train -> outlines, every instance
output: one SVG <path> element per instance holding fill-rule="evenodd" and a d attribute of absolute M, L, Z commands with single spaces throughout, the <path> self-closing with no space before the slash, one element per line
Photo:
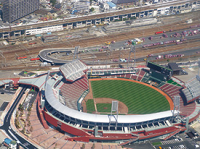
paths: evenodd
<path fill-rule="evenodd" d="M 38 43 L 36 42 L 33 42 L 29 43 L 29 45 L 33 45 Z"/>
<path fill-rule="evenodd" d="M 157 31 L 159 32 L 155 32 L 155 34 L 161 34 L 166 32 L 164 31 Z"/>
<path fill-rule="evenodd" d="M 161 42 L 153 43 L 141 46 L 144 48 L 158 45 L 167 44 L 174 43 L 179 44 L 184 43 L 182 42 L 188 40 L 186 39 L 183 39 L 179 40 L 174 40 L 162 42 L 161 40 Z"/>
<path fill-rule="evenodd" d="M 15 59 L 19 59 L 17 60 L 22 59 L 27 59 L 27 56 L 19 57 L 19 56 Z"/>
<path fill-rule="evenodd" d="M 40 60 L 40 58 L 31 58 L 30 61 L 33 61 Z"/>
<path fill-rule="evenodd" d="M 184 57 L 184 54 L 177 54 L 173 55 L 171 54 L 167 54 L 165 55 L 159 55 L 155 58 L 158 59 L 170 58 L 177 57 Z"/>

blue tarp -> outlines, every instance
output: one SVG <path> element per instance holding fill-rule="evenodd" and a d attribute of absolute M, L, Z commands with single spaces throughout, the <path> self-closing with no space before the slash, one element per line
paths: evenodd
<path fill-rule="evenodd" d="M 10 138 L 6 138 L 5 137 L 4 142 L 9 145 L 10 144 L 12 140 L 8 139 Z"/>
<path fill-rule="evenodd" d="M 115 4 L 111 2 L 107 2 L 107 4 L 110 5 L 108 6 L 112 8 L 115 7 L 117 6 Z"/>

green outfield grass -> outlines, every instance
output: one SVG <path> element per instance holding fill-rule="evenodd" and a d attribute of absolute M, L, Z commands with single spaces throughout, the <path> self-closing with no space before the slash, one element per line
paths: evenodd
<path fill-rule="evenodd" d="M 88 99 L 86 103 L 87 111 L 87 113 L 91 113 L 95 112 L 94 101 L 93 99 Z"/>
<path fill-rule="evenodd" d="M 97 111 L 100 112 L 109 112 L 110 113 L 111 112 L 111 108 L 112 104 L 110 103 L 97 103 L 96 105 L 97 107 Z"/>
<path fill-rule="evenodd" d="M 137 83 L 128 81 L 118 80 L 102 80 L 98 81 L 91 81 L 92 89 L 94 98 L 110 98 L 118 100 L 124 103 L 128 108 L 128 113 L 131 114 L 146 114 L 160 112 L 165 111 L 170 109 L 170 106 L 166 98 L 161 94 L 155 90 L 147 86 Z"/>

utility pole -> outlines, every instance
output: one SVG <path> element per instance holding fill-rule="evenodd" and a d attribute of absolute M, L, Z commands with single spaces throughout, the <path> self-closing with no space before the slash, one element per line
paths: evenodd
<path fill-rule="evenodd" d="M 135 60 L 136 62 L 135 58 L 135 54 L 136 50 L 135 49 L 135 44 L 136 44 L 133 40 L 130 50 L 127 64 L 127 69 L 129 67 L 130 57 L 131 53 L 134 53 L 134 68 L 135 66 Z"/>

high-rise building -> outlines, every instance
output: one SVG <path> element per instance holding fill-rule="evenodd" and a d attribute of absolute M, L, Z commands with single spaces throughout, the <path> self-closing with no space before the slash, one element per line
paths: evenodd
<path fill-rule="evenodd" d="M 14 21 L 31 13 L 39 9 L 39 0 L 3 0 L 3 20 L 4 22 L 8 22 L 10 23 Z"/>

